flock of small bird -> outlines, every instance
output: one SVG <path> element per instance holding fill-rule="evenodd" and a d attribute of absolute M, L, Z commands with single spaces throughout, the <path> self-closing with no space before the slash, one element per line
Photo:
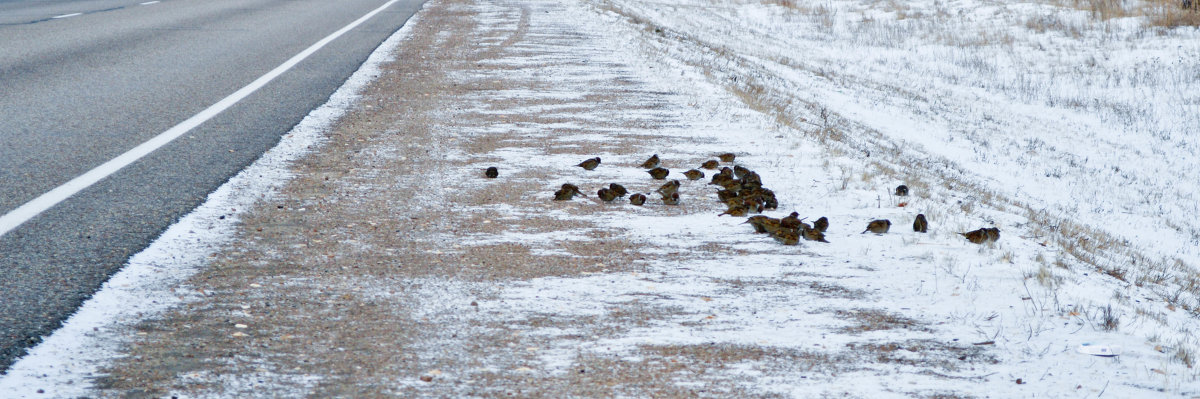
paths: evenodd
<path fill-rule="evenodd" d="M 691 181 L 705 178 L 705 173 L 699 169 L 718 170 L 711 178 L 709 184 L 718 186 L 717 197 L 728 208 L 718 216 L 744 217 L 751 213 L 760 213 L 778 208 L 778 201 L 773 191 L 764 187 L 759 174 L 740 165 L 721 167 L 721 163 L 732 164 L 737 156 L 732 153 L 725 153 L 712 160 L 704 161 L 698 169 L 690 169 L 682 174 Z M 810 225 L 801 218 L 796 211 L 783 218 L 774 218 L 763 215 L 749 216 L 745 223 L 751 225 L 756 233 L 767 234 L 784 245 L 797 245 L 800 239 L 828 243 L 824 234 L 830 225 L 828 219 L 822 216 Z M 628 195 L 631 204 L 641 206 L 647 201 L 647 194 L 637 193 L 630 195 L 625 186 L 611 182 L 607 187 L 600 188 L 596 194 L 602 201 L 610 202 Z M 680 201 L 679 189 L 681 184 L 680 180 L 671 180 L 654 191 L 661 196 L 662 203 L 666 205 L 678 205 Z M 960 234 L 970 242 L 980 244 L 997 241 L 1000 235 L 999 229 L 993 227 L 980 229 Z M 665 180 L 670 173 L 669 169 L 662 167 L 659 156 L 655 154 L 640 165 L 654 180 Z M 565 183 L 553 194 L 556 201 L 572 200 L 576 195 L 587 197 L 575 184 Z M 862 234 L 869 232 L 879 235 L 888 233 L 892 224 L 888 219 L 871 220 Z M 928 232 L 928 222 L 924 214 L 918 214 L 913 224 L 914 232 L 924 233 Z M 589 171 L 596 169 L 602 162 L 598 156 L 581 162 L 577 166 Z M 909 195 L 909 188 L 902 184 L 895 188 L 894 195 L 903 197 Z M 485 170 L 485 177 L 495 178 L 499 175 L 497 167 L 490 167 Z"/>

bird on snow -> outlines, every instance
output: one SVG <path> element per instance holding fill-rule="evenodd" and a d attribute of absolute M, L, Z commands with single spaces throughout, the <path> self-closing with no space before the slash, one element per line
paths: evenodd
<path fill-rule="evenodd" d="M 659 180 L 663 180 L 669 174 L 669 170 L 665 168 L 659 167 L 649 170 L 648 173 L 655 179 Z"/>
<path fill-rule="evenodd" d="M 594 170 L 601 162 L 600 157 L 595 157 L 586 160 L 575 166 L 581 167 L 586 170 Z"/>
<path fill-rule="evenodd" d="M 650 169 L 658 167 L 660 163 L 660 160 L 657 154 L 651 155 L 651 157 L 641 164 L 641 168 L 646 169 Z"/>
<path fill-rule="evenodd" d="M 927 231 L 928 223 L 924 214 L 918 214 L 913 224 L 913 229 L 915 232 L 926 233 Z"/>
<path fill-rule="evenodd" d="M 865 231 L 859 234 L 864 234 L 869 231 L 876 234 L 882 234 L 887 233 L 890 228 L 891 222 L 888 220 L 884 219 L 882 220 L 874 220 L 869 223 Z"/>

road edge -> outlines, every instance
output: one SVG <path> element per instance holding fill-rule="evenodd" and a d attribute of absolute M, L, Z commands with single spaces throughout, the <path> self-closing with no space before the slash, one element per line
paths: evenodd
<path fill-rule="evenodd" d="M 237 226 L 246 210 L 254 203 L 272 198 L 293 177 L 289 166 L 297 159 L 320 148 L 327 130 L 355 104 L 364 88 L 381 74 L 381 65 L 394 59 L 394 50 L 408 36 L 421 17 L 422 6 L 395 32 L 382 42 L 359 68 L 332 94 L 327 102 L 312 111 L 257 160 L 211 193 L 202 204 L 168 228 L 145 249 L 136 254 L 52 334 L 30 349 L 0 376 L 0 391 L 7 397 L 73 397 L 86 396 L 101 367 L 120 355 L 120 346 L 128 340 L 129 328 L 142 321 L 160 314 L 184 301 L 191 294 L 175 288 L 207 266 L 211 256 L 236 239 Z"/>

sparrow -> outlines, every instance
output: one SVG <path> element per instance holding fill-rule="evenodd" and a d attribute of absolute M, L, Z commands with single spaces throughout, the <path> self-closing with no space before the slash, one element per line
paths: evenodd
<path fill-rule="evenodd" d="M 799 235 L 796 231 L 784 229 L 780 229 L 770 233 L 773 238 L 777 241 L 784 245 L 797 245 L 799 241 Z"/>
<path fill-rule="evenodd" d="M 822 242 L 829 243 L 825 238 L 823 232 L 817 229 L 813 228 L 814 229 L 807 229 L 803 230 L 803 236 L 806 240 Z"/>
<path fill-rule="evenodd" d="M 986 228 L 984 230 L 987 235 L 988 239 L 991 241 L 997 241 L 1000 237 L 1000 232 L 998 228 Z"/>
<path fill-rule="evenodd" d="M 485 176 L 488 178 L 496 178 L 498 175 L 498 168 L 494 166 L 490 167 L 488 167 L 485 172 Z"/>
<path fill-rule="evenodd" d="M 732 170 L 733 170 L 734 176 L 739 179 L 740 179 L 747 174 L 751 172 L 750 170 L 740 165 L 735 165 Z"/>
<path fill-rule="evenodd" d="M 570 200 L 576 195 L 584 195 L 580 192 L 578 187 L 572 184 L 568 183 L 564 183 L 560 189 L 555 192 L 555 200 L 563 201 L 564 200 Z"/>
<path fill-rule="evenodd" d="M 730 200 L 735 199 L 739 197 L 739 193 L 736 191 L 723 189 L 717 190 L 718 200 L 723 203 L 726 203 Z"/>
<path fill-rule="evenodd" d="M 748 218 L 743 224 L 750 224 L 754 228 L 756 233 L 767 233 L 778 229 L 779 220 L 762 215 L 756 215 Z"/>
<path fill-rule="evenodd" d="M 906 185 L 902 184 L 895 188 L 895 193 L 893 193 L 897 196 L 907 196 L 908 194 L 908 188 Z"/>
<path fill-rule="evenodd" d="M 729 206 L 726 211 L 717 216 L 728 215 L 738 217 L 744 217 L 750 210 L 744 205 L 737 205 Z"/>
<path fill-rule="evenodd" d="M 657 154 L 651 155 L 651 157 L 641 164 L 641 168 L 646 169 L 650 169 L 658 167 L 660 163 L 660 160 Z"/>
<path fill-rule="evenodd" d="M 597 193 L 598 197 L 603 201 L 608 202 L 614 201 L 613 200 L 618 197 L 617 192 L 608 188 L 600 188 Z"/>
<path fill-rule="evenodd" d="M 625 187 L 616 183 L 612 183 L 609 185 L 609 189 L 616 193 L 617 197 L 624 197 L 628 192 Z"/>
<path fill-rule="evenodd" d="M 741 183 L 743 187 L 758 188 L 762 187 L 762 183 L 761 178 L 756 172 L 751 171 L 740 177 Z"/>
<path fill-rule="evenodd" d="M 714 170 L 719 166 L 719 162 L 716 160 L 709 160 L 701 164 L 701 168 L 705 169 Z"/>
<path fill-rule="evenodd" d="M 645 195 L 640 193 L 635 193 L 629 197 L 631 205 L 641 206 L 645 203 L 646 199 L 647 199 Z"/>
<path fill-rule="evenodd" d="M 734 161 L 736 156 L 735 154 L 731 153 L 726 153 L 718 155 L 718 158 L 723 162 L 729 163 Z"/>
<path fill-rule="evenodd" d="M 663 196 L 662 200 L 665 205 L 678 205 L 680 201 L 680 197 L 678 192 L 674 192 L 667 196 Z"/>
<path fill-rule="evenodd" d="M 705 176 L 703 172 L 696 169 L 692 169 L 685 172 L 684 171 L 684 175 L 690 180 L 697 180 L 702 178 Z"/>
<path fill-rule="evenodd" d="M 677 192 L 681 184 L 679 180 L 673 180 L 663 185 L 655 191 L 661 194 L 664 196 L 668 196 L 673 193 Z"/>
<path fill-rule="evenodd" d="M 655 179 L 659 180 L 663 180 L 669 174 L 669 170 L 665 168 L 659 167 L 655 167 L 647 172 Z"/>
<path fill-rule="evenodd" d="M 913 229 L 915 232 L 926 233 L 928 225 L 926 218 L 924 214 L 918 214 L 913 224 Z"/>
<path fill-rule="evenodd" d="M 889 220 L 883 219 L 885 220 L 874 220 L 868 223 L 866 230 L 859 234 L 864 234 L 869 231 L 876 234 L 884 234 L 889 230 L 891 223 Z"/>
<path fill-rule="evenodd" d="M 780 220 L 780 224 L 782 228 L 796 230 L 807 229 L 811 228 L 798 217 L 798 212 L 792 212 L 791 214 L 785 217 Z"/>
<path fill-rule="evenodd" d="M 586 170 L 594 170 L 601 162 L 600 157 L 595 157 L 586 160 L 575 166 L 581 167 Z"/>
<path fill-rule="evenodd" d="M 814 230 L 824 233 L 826 231 L 829 225 L 828 219 L 824 216 L 814 221 L 813 226 Z"/>

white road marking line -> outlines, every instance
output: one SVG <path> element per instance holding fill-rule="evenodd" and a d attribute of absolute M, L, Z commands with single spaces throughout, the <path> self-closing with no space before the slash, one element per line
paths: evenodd
<path fill-rule="evenodd" d="M 155 4 L 161 2 L 157 0 L 153 1 L 150 1 L 139 3 L 139 5 L 144 5 L 142 6 Z"/>
<path fill-rule="evenodd" d="M 70 197 L 158 149 L 229 108 L 287 71 L 326 45 L 392 5 L 400 0 L 391 0 L 322 39 L 249 84 L 197 114 L 122 154 L 55 188 L 47 192 L 0 217 L 0 237 Z"/>
<path fill-rule="evenodd" d="M 69 14 L 65 14 L 57 16 L 52 17 L 52 19 L 56 19 L 67 18 L 82 15 L 82 13 L 71 13 Z"/>

